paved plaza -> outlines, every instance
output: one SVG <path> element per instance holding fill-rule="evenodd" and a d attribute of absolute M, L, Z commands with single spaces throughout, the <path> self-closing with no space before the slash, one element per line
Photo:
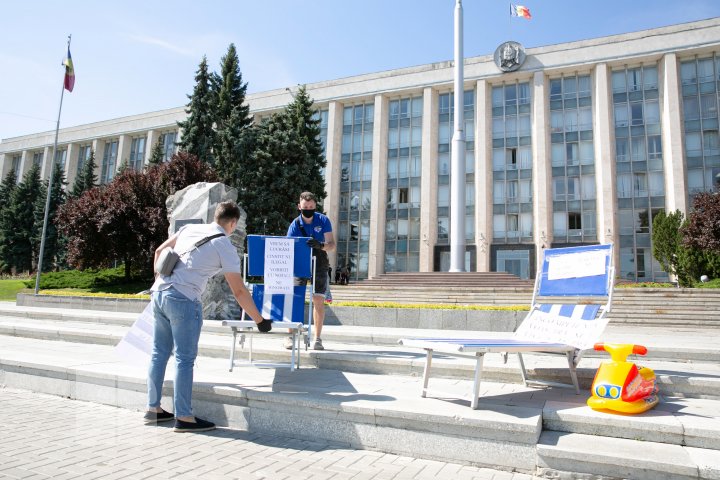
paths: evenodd
<path fill-rule="evenodd" d="M 173 433 L 172 422 L 158 426 L 143 426 L 141 413 L 113 407 L 9 388 L 1 388 L 0 395 L 4 431 L 0 437 L 0 479 L 194 479 L 257 479 L 378 480 L 403 479 L 530 480 L 528 475 L 493 470 L 364 450 L 347 449 L 340 445 L 319 441 L 311 441 L 224 428 L 200 434 Z"/>

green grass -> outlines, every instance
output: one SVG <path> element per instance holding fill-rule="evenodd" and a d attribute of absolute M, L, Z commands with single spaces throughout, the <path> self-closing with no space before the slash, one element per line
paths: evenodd
<path fill-rule="evenodd" d="M 16 301 L 16 295 L 22 291 L 32 292 L 34 290 L 26 288 L 25 282 L 29 280 L 28 278 L 19 278 L 15 279 L 0 279 L 0 301 Z"/>
<path fill-rule="evenodd" d="M 696 283 L 693 287 L 702 288 L 720 288 L 720 278 L 718 279 L 714 279 L 704 283 L 700 282 Z"/>

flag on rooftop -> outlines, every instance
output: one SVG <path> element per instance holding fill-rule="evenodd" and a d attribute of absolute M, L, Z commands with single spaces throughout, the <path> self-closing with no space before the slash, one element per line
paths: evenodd
<path fill-rule="evenodd" d="M 73 64 L 70 51 L 69 46 L 68 47 L 67 57 L 63 63 L 66 68 L 64 80 L 64 88 L 70 92 L 72 92 L 74 87 L 75 79 L 74 67 Z"/>
<path fill-rule="evenodd" d="M 515 17 L 522 17 L 527 19 L 531 19 L 531 14 L 529 9 L 525 6 L 520 5 L 510 4 L 511 9 L 511 15 Z"/>

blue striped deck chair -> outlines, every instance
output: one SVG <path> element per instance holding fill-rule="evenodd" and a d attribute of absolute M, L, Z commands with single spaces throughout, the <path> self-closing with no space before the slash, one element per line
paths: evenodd
<path fill-rule="evenodd" d="M 470 408 L 477 409 L 484 354 L 489 353 L 503 353 L 517 353 L 524 385 L 543 385 L 573 387 L 579 393 L 577 366 L 584 350 L 592 349 L 607 325 L 607 315 L 611 308 L 614 277 L 612 244 L 598 245 L 548 249 L 544 250 L 541 270 L 536 277 L 530 311 L 514 333 L 505 338 L 455 338 L 449 337 L 399 339 L 401 345 L 425 349 L 426 355 L 421 396 L 426 397 L 429 391 L 428 387 L 434 350 L 452 356 L 475 358 L 475 368 Z M 564 354 L 567 358 L 572 385 L 538 379 L 528 380 L 522 354 L 527 352 Z"/>
<path fill-rule="evenodd" d="M 307 324 L 305 323 L 307 286 L 291 285 L 291 293 L 266 293 L 269 288 L 265 283 L 246 284 L 250 291 L 254 302 L 264 318 L 273 320 L 273 328 L 270 333 L 291 335 L 293 347 L 290 351 L 290 363 L 261 363 L 253 361 L 252 337 L 258 333 L 254 322 L 243 309 L 240 320 L 226 320 L 221 323 L 231 329 L 233 334 L 230 358 L 230 371 L 234 369 L 236 345 L 239 343 L 244 349 L 246 337 L 248 338 L 248 360 L 242 365 L 269 366 L 287 366 L 293 371 L 300 366 L 299 346 L 302 338 L 307 349 L 312 327 L 312 301 L 307 308 Z M 246 281 L 248 276 L 261 277 L 266 281 L 266 247 L 268 239 L 280 239 L 292 245 L 292 277 L 312 279 L 315 266 L 310 247 L 306 243 L 309 238 L 297 237 L 281 237 L 250 235 L 246 238 L 248 242 L 248 252 L 245 257 L 243 276 Z M 288 265 L 291 257 L 287 257 Z"/>

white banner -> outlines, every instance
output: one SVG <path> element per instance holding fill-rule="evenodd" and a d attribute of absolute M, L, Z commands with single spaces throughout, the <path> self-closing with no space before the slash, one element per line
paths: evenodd
<path fill-rule="evenodd" d="M 515 338 L 519 340 L 538 342 L 556 343 L 570 345 L 580 349 L 589 349 L 598 341 L 608 322 L 607 318 L 600 320 L 595 319 L 591 320 L 576 319 L 547 313 L 537 310 L 523 322 L 515 333 Z"/>
<path fill-rule="evenodd" d="M 117 345 L 115 349 L 116 353 L 124 362 L 140 366 L 148 367 L 150 362 L 153 347 L 154 327 L 154 320 L 151 302 L 146 307 L 123 338 Z"/>
<path fill-rule="evenodd" d="M 585 252 L 548 256 L 548 280 L 553 280 L 601 275 L 605 274 L 606 268 L 607 251 L 594 250 Z"/>
<path fill-rule="evenodd" d="M 264 294 L 293 294 L 294 245 L 294 240 L 291 238 L 265 238 L 264 277 Z"/>

